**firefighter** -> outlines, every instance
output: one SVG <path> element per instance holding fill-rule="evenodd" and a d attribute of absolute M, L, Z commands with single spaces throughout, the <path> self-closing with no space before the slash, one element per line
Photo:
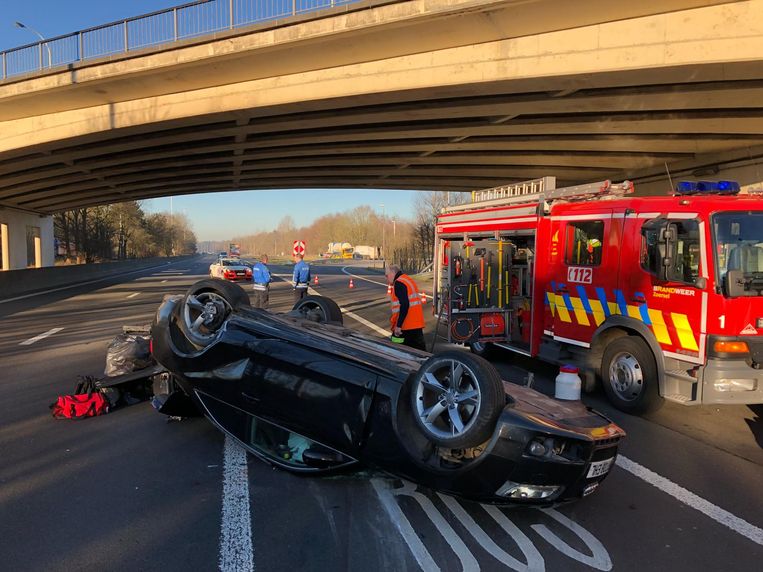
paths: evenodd
<path fill-rule="evenodd" d="M 601 250 L 595 250 L 597 249 L 601 249 L 602 243 L 599 239 L 595 238 L 590 238 L 587 242 L 588 264 L 592 265 L 598 263 L 601 259 Z"/>
<path fill-rule="evenodd" d="M 384 272 L 388 283 L 393 286 L 391 296 L 391 313 L 390 324 L 393 336 L 403 338 L 403 344 L 426 352 L 426 346 L 423 333 L 423 329 L 425 324 L 421 296 L 416 283 L 407 275 L 403 273 L 398 265 L 389 265 Z"/>
<path fill-rule="evenodd" d="M 304 261 L 304 256 L 298 253 L 294 258 L 296 263 L 294 267 L 292 283 L 294 296 L 294 303 L 296 303 L 307 295 L 310 279 L 310 265 Z"/>

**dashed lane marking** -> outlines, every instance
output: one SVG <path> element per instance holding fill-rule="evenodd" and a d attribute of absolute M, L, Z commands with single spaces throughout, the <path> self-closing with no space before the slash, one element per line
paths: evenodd
<path fill-rule="evenodd" d="M 139 295 L 141 293 L 139 292 L 135 292 L 127 296 L 128 299 L 133 298 Z"/>
<path fill-rule="evenodd" d="M 166 279 L 163 280 L 159 283 L 165 283 L 169 281 Z"/>
<path fill-rule="evenodd" d="M 224 458 L 222 521 L 219 552 L 219 571 L 224 572 L 253 572 L 255 568 L 253 547 L 247 461 L 246 452 L 231 436 L 225 435 Z"/>
<path fill-rule="evenodd" d="M 33 344 L 36 342 L 48 337 L 64 329 L 64 328 L 60 327 L 58 328 L 54 328 L 47 331 L 32 338 L 28 339 L 24 341 L 19 344 L 25 346 Z"/>
<path fill-rule="evenodd" d="M 763 529 L 752 524 L 711 503 L 668 479 L 619 454 L 615 463 L 623 469 L 640 478 L 683 503 L 704 514 L 719 523 L 760 545 L 763 545 Z"/>

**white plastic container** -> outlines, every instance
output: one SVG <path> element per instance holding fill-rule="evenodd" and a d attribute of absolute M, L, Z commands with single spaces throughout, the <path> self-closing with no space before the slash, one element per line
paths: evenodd
<path fill-rule="evenodd" d="M 578 368 L 571 365 L 565 365 L 560 368 L 560 372 L 555 379 L 555 398 L 563 400 L 580 400 L 581 392 L 581 380 L 578 374 Z"/>

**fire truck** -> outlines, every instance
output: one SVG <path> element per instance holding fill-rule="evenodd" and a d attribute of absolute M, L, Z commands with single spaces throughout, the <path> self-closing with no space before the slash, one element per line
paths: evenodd
<path fill-rule="evenodd" d="M 682 182 L 667 196 L 632 196 L 633 184 L 606 181 L 558 189 L 552 176 L 541 179 L 473 192 L 471 203 L 446 208 L 436 219 L 434 307 L 447 326 L 448 341 L 468 345 L 480 356 L 499 348 L 558 364 L 574 364 L 580 369 L 584 390 L 591 391 L 599 381 L 615 407 L 636 415 L 656 409 L 667 399 L 683 404 L 763 404 L 763 199 L 756 195 L 744 195 L 736 182 Z"/>

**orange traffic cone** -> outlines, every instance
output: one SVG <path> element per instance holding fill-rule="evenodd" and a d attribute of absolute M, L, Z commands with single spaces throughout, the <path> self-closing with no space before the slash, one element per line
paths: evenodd
<path fill-rule="evenodd" d="M 314 277 L 313 284 L 314 286 L 318 286 L 319 284 L 319 280 L 318 275 L 315 275 Z"/>
<path fill-rule="evenodd" d="M 426 304 L 427 300 L 427 298 L 426 293 L 422 292 L 421 293 L 421 300 L 422 304 Z"/>
<path fill-rule="evenodd" d="M 355 288 L 352 277 L 351 279 L 350 277 L 349 286 L 347 286 L 351 289 Z"/>
<path fill-rule="evenodd" d="M 388 296 L 392 294 L 392 285 L 390 284 L 388 284 L 387 290 L 387 294 Z"/>

